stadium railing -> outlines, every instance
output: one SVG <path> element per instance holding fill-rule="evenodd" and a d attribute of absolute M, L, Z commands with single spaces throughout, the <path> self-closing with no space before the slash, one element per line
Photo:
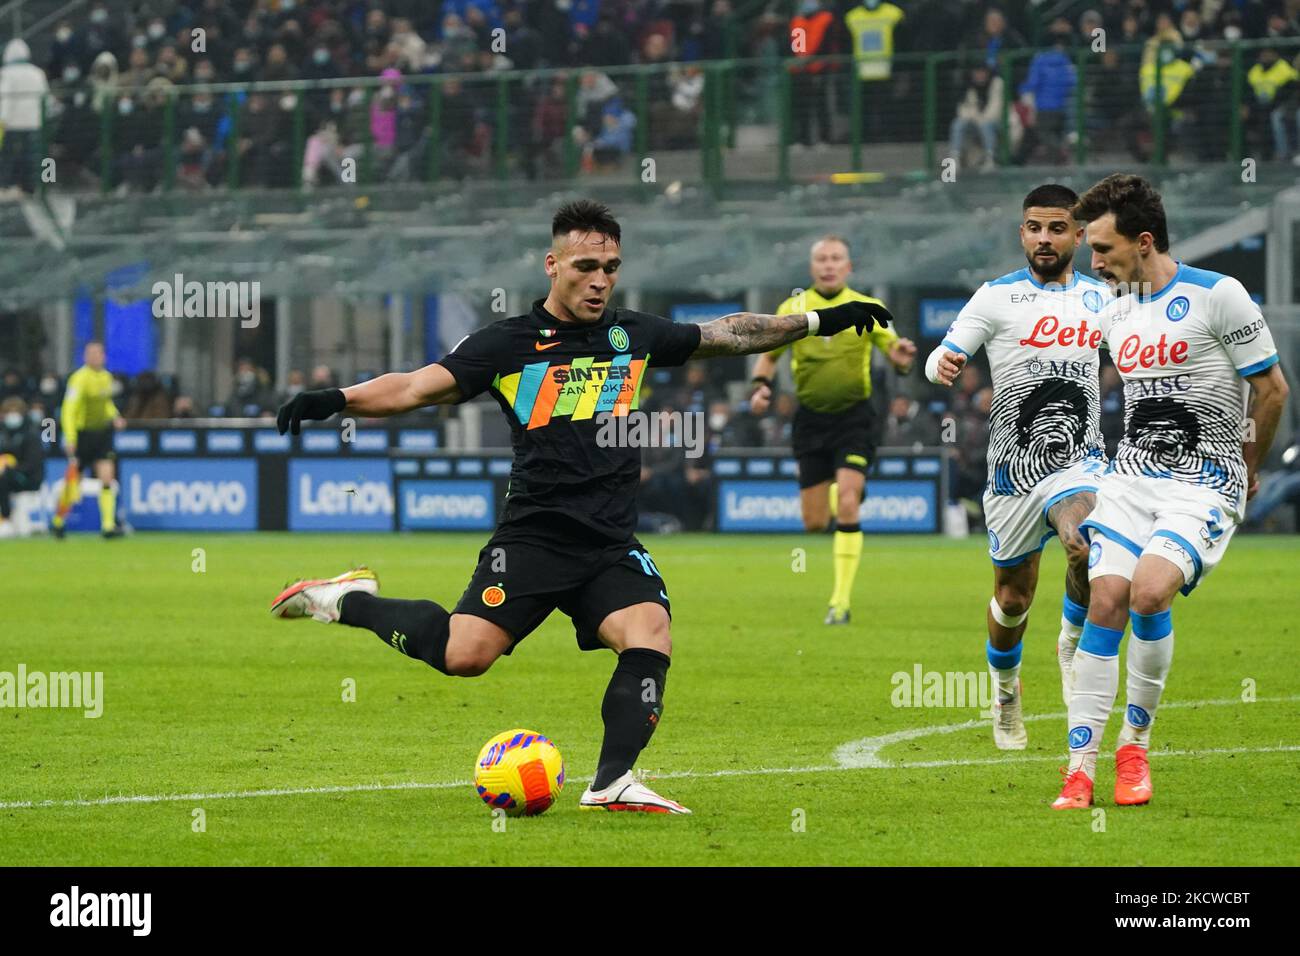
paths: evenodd
<path fill-rule="evenodd" d="M 603 176 L 615 180 L 704 182 L 716 190 L 748 180 L 789 184 L 795 155 L 800 178 L 866 182 L 886 171 L 933 176 L 949 145 L 949 131 L 970 69 L 984 58 L 981 50 L 897 54 L 886 60 L 859 61 L 853 55 L 729 60 L 611 67 L 406 76 L 398 83 L 375 77 L 242 84 L 176 85 L 157 80 L 143 89 L 56 90 L 43 99 L 39 154 L 73 166 L 74 175 L 59 174 L 57 188 L 113 190 L 125 184 L 141 192 L 214 187 L 310 188 L 312 175 L 303 171 L 310 141 L 332 119 L 339 141 L 316 140 L 311 150 L 334 174 L 362 184 Z M 1154 41 L 1100 50 L 1087 46 L 1070 53 L 1076 78 L 1065 109 L 1038 116 L 1037 136 L 1050 164 L 1084 163 L 1109 153 L 1160 166 L 1174 159 L 1237 163 L 1281 149 L 1297 153 L 1299 81 L 1282 87 L 1276 103 L 1263 102 L 1250 83 L 1250 71 L 1265 49 L 1276 49 L 1285 62 L 1300 55 L 1300 40 L 1213 42 L 1183 48 Z M 1025 131 L 1017 92 L 1039 50 L 1008 50 L 995 63 L 1005 92 L 997 129 L 997 166 L 1035 158 L 1016 155 Z M 213 101 L 207 112 L 194 108 L 209 94 Z"/>

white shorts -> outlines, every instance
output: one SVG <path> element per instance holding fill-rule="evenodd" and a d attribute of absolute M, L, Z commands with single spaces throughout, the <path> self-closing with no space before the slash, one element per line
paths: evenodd
<path fill-rule="evenodd" d="M 1219 563 L 1238 525 L 1231 505 L 1220 493 L 1171 479 L 1111 474 L 1103 477 L 1094 510 L 1083 524 L 1090 543 L 1089 580 L 1112 573 L 1131 580 L 1140 555 L 1153 554 L 1167 559 L 1182 570 L 1185 583 L 1181 590 L 1186 595 Z"/>
<path fill-rule="evenodd" d="M 1032 554 L 1040 552 L 1048 540 L 1058 532 L 1048 523 L 1048 511 L 1056 502 L 1077 492 L 1098 491 L 1101 475 L 1107 464 L 1104 459 L 1089 458 L 1076 463 L 1041 480 L 1027 495 L 993 495 L 986 490 L 983 499 L 985 518 L 989 539 L 989 553 L 994 565 L 1007 567 L 1019 564 Z"/>

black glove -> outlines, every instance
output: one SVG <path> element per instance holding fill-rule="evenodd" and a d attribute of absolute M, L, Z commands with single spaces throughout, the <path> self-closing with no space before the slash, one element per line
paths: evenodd
<path fill-rule="evenodd" d="M 883 305 L 869 302 L 853 301 L 834 307 L 815 310 L 820 321 L 817 335 L 830 336 L 850 328 L 855 328 L 860 335 L 878 325 L 884 327 L 893 320 L 893 316 Z"/>
<path fill-rule="evenodd" d="M 345 409 L 347 401 L 342 390 L 337 388 L 331 388 L 301 392 L 279 408 L 277 416 L 277 429 L 280 434 L 290 431 L 295 435 L 300 434 L 300 425 L 303 420 L 325 420 Z"/>

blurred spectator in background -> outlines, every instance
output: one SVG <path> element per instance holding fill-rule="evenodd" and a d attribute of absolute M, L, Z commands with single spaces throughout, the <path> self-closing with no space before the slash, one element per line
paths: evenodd
<path fill-rule="evenodd" d="M 530 178 L 555 175 L 562 169 L 564 143 L 569 133 L 566 126 L 567 116 L 565 78 L 558 76 L 550 80 L 545 93 L 538 98 L 532 112 L 531 123 L 532 148 L 525 153 L 525 173 Z M 652 117 L 656 107 L 652 101 Z"/>
<path fill-rule="evenodd" d="M 336 375 L 332 369 L 327 365 L 322 363 L 317 365 L 312 369 L 310 381 L 310 388 L 314 389 L 331 388 L 339 387 Z"/>
<path fill-rule="evenodd" d="M 306 378 L 303 372 L 299 368 L 288 371 L 285 389 L 276 397 L 275 404 L 277 409 L 304 390 Z"/>
<path fill-rule="evenodd" d="M 851 36 L 857 79 L 862 85 L 863 135 L 869 141 L 879 141 L 886 133 L 886 106 L 892 98 L 892 60 L 896 27 L 906 18 L 902 8 L 885 0 L 864 0 L 861 4 L 850 9 L 845 16 L 845 24 Z"/>
<path fill-rule="evenodd" d="M 267 412 L 274 412 L 274 408 L 269 388 L 269 377 L 265 371 L 259 368 L 249 358 L 240 358 L 237 363 L 232 392 L 226 404 L 225 411 L 226 417 L 258 417 Z M 336 387 L 331 384 L 319 387 Z"/>
<path fill-rule="evenodd" d="M 1024 128 L 1024 136 L 1013 162 L 1018 165 L 1036 160 L 1036 151 L 1042 150 L 1041 161 L 1053 165 L 1064 164 L 1068 159 L 1065 141 L 1068 116 L 1072 109 L 1076 72 L 1070 53 L 1073 29 L 1067 17 L 1059 16 L 1052 23 L 1050 29 L 1052 45 L 1049 50 L 1035 54 L 1031 61 L 1028 76 L 1019 89 L 1020 100 L 1018 108 Z"/>
<path fill-rule="evenodd" d="M 822 62 L 813 62 L 802 65 L 790 65 L 793 87 L 792 97 L 796 129 L 795 138 L 798 144 L 807 147 L 831 142 L 833 137 L 830 108 L 829 64 Z M 835 52 L 831 31 L 835 23 L 835 16 L 824 8 L 822 0 L 799 0 L 796 14 L 789 22 L 789 42 L 787 46 L 797 59 L 827 55 Z"/>
<path fill-rule="evenodd" d="M 92 65 L 90 76 L 92 95 L 92 108 L 98 113 L 113 107 L 116 102 L 119 83 L 118 63 L 115 56 L 110 51 L 104 51 L 97 56 Z"/>
<path fill-rule="evenodd" d="M 1283 161 L 1291 157 L 1291 148 L 1300 118 L 1300 72 L 1282 57 L 1276 48 L 1266 47 L 1259 50 L 1256 61 L 1249 70 L 1247 78 L 1252 94 L 1245 109 L 1246 114 L 1248 143 L 1257 148 L 1267 143 L 1271 146 L 1273 159 Z"/>
<path fill-rule="evenodd" d="M 30 419 L 28 405 L 21 397 L 11 396 L 0 401 L 0 538 L 14 534 L 9 522 L 12 512 L 12 494 L 39 489 L 43 476 L 44 449 L 38 424 Z"/>
<path fill-rule="evenodd" d="M 325 120 L 320 126 L 307 140 L 305 144 L 301 181 L 305 189 L 311 189 L 319 185 L 327 186 L 341 182 L 342 163 L 344 152 L 339 143 L 337 127 L 333 120 Z"/>
<path fill-rule="evenodd" d="M 16 397 L 26 399 L 30 392 L 21 374 L 17 369 L 9 368 L 4 373 L 0 381 L 0 402 L 7 398 Z"/>
<path fill-rule="evenodd" d="M 997 73 L 1003 54 L 1008 51 L 1023 48 L 1025 44 L 1023 37 L 1008 25 L 1005 13 L 999 7 L 991 7 L 984 13 L 982 28 L 971 43 L 962 43 L 961 49 L 970 51 L 980 58 L 992 72 Z"/>
<path fill-rule="evenodd" d="M 136 376 L 133 382 L 123 415 L 128 420 L 166 419 L 171 417 L 172 399 L 155 373 L 151 371 L 145 371 Z"/>
<path fill-rule="evenodd" d="M 172 409 L 172 417 L 179 419 L 191 418 L 195 417 L 193 399 L 187 395 L 178 395 L 173 402 Z"/>
<path fill-rule="evenodd" d="M 891 401 L 883 427 L 882 445 L 892 447 L 911 447 L 934 446 L 938 444 L 940 435 L 938 422 L 914 399 L 901 395 L 895 395 Z"/>
<path fill-rule="evenodd" d="M 3 142 L 0 146 L 0 187 L 12 195 L 20 191 L 32 192 L 36 185 L 40 133 L 42 122 L 42 99 L 49 90 L 45 72 L 30 62 L 30 50 L 22 39 L 13 39 L 6 44 L 0 69 L 0 126 L 3 130 Z"/>
<path fill-rule="evenodd" d="M 578 142 L 583 146 L 582 167 L 584 171 L 616 169 L 625 157 L 631 153 L 636 122 L 635 114 L 625 107 L 621 99 L 615 96 L 607 101 L 602 108 L 602 128 L 596 136 L 589 136 L 581 126 L 574 132 Z"/>
<path fill-rule="evenodd" d="M 972 68 L 950 130 L 949 156 L 961 166 L 967 141 L 972 133 L 976 134 L 983 149 L 981 169 L 988 170 L 994 168 L 996 162 L 998 134 L 1001 125 L 1004 100 L 1004 91 L 1001 77 L 994 74 L 985 64 L 981 63 Z"/>

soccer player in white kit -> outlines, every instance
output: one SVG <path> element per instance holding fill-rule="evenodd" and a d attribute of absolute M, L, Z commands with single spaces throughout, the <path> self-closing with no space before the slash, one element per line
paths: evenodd
<path fill-rule="evenodd" d="M 1090 543 L 1089 566 L 1091 597 L 1085 626 L 1074 660 L 1074 689 L 1069 708 L 1069 767 L 1055 810 L 1091 806 L 1099 744 L 1119 687 L 1118 649 L 1128 622 L 1134 627 L 1127 653 L 1127 704 L 1116 752 L 1115 804 L 1146 804 L 1153 793 L 1147 757 L 1151 728 L 1172 659 L 1173 631 L 1170 608 L 1176 592 L 1189 593 L 1218 565 L 1258 485 L 1257 470 L 1271 446 L 1288 390 L 1270 332 L 1260 311 L 1238 279 L 1181 264 L 1170 256 L 1165 214 L 1159 194 L 1141 177 L 1116 173 L 1097 183 L 1081 198 L 1074 215 L 1086 224 L 1094 271 L 1119 293 L 1103 315 L 1103 331 L 1125 390 L 1125 433 L 1098 490 L 1096 507 L 1084 524 Z M 1249 414 L 1254 435 L 1244 428 Z"/>
<path fill-rule="evenodd" d="M 1028 267 L 983 284 L 971 298 L 926 363 L 928 379 L 948 387 L 980 346 L 987 350 L 993 386 L 984 510 L 994 571 L 994 594 L 988 608 L 986 656 L 996 687 L 993 728 L 995 746 L 1005 750 L 1024 749 L 1028 743 L 1021 707 L 1020 667 L 1022 639 L 1036 588 L 1040 555 L 1048 539 L 1059 534 L 1069 560 L 1058 645 L 1063 695 L 1068 701 L 1072 659 L 1083 628 L 1088 600 L 1087 543 L 1078 528 L 1092 507 L 1100 473 L 1106 465 L 1100 426 L 1098 349 L 1103 337 L 1098 317 L 1112 296 L 1104 283 L 1073 270 L 1073 256 L 1084 232 L 1071 213 L 1078 196 L 1065 186 L 1050 184 L 1033 189 L 1023 201 L 1020 236 Z"/>

